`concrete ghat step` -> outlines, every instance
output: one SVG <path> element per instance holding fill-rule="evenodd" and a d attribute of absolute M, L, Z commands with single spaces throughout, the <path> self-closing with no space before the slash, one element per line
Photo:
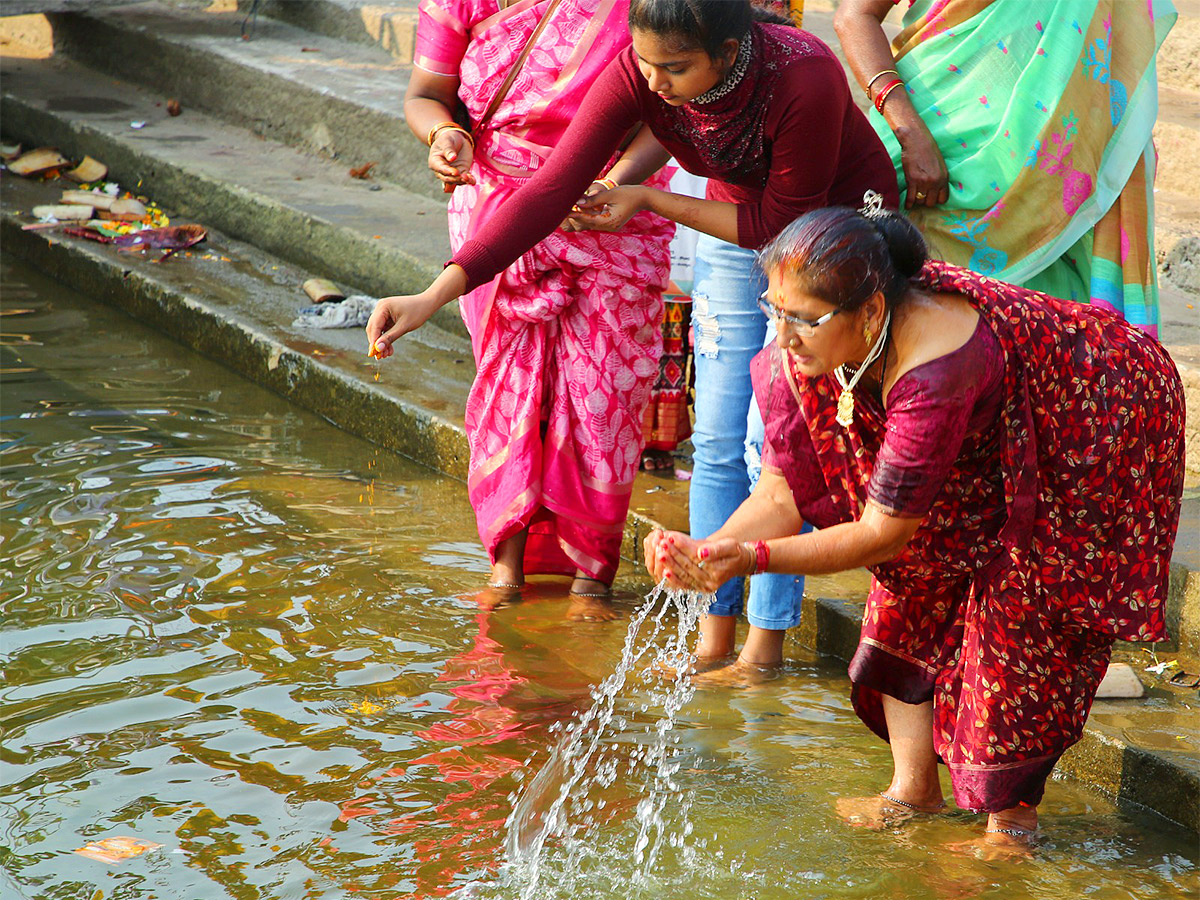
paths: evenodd
<path fill-rule="evenodd" d="M 159 105 L 161 96 L 125 82 L 114 81 L 67 59 L 0 60 L 0 117 L 5 138 L 33 145 L 52 144 L 76 159 L 89 154 L 107 163 L 112 177 L 195 219 L 340 283 L 374 296 L 418 291 L 437 275 L 449 253 L 445 201 L 417 195 L 391 183 L 367 182 L 351 178 L 343 165 L 270 142 L 188 107 L 180 117 L 170 118 Z M 445 329 L 466 336 L 454 303 L 440 311 L 435 321 Z M 130 121 L 146 121 L 144 129 L 131 130 Z"/>
<path fill-rule="evenodd" d="M 258 18 L 252 41 L 239 39 L 243 16 L 236 12 L 211 12 L 159 3 L 143 3 L 136 6 L 50 17 L 56 50 L 98 70 L 161 91 L 159 99 L 175 96 L 185 108 L 201 109 L 267 137 L 341 160 L 346 168 L 376 162 L 374 173 L 431 197 L 442 195 L 428 176 L 425 148 L 411 136 L 403 118 L 402 101 L 410 69 L 384 50 L 353 41 L 316 34 L 267 17 Z"/>
<path fill-rule="evenodd" d="M 404 31 L 413 20 L 413 3 L 371 4 L 350 0 L 309 0 L 261 5 L 265 12 L 306 26 L 302 28 L 263 17 L 251 42 L 236 40 L 242 14 L 200 11 L 193 5 L 156 3 L 86 15 L 54 18 L 57 48 L 107 72 L 148 83 L 154 72 L 183 73 L 155 82 L 184 100 L 278 140 L 346 160 L 380 159 L 379 172 L 425 195 L 444 199 L 425 169 L 424 148 L 404 127 L 399 99 L 407 83 L 407 68 L 397 65 L 392 53 L 405 58 L 399 42 L 387 29 Z M 1194 309 L 1200 256 L 1195 203 L 1164 186 L 1158 212 L 1163 327 L 1162 338 L 1181 364 L 1195 364 L 1200 345 L 1200 318 Z M 1173 88 L 1165 91 L 1164 118 L 1160 125 L 1160 184 L 1167 185 L 1180 181 L 1167 176 L 1181 166 L 1197 133 L 1188 129 L 1191 92 Z M 816 4 L 806 14 L 805 25 L 838 49 L 830 11 Z M 1190 468 L 1200 475 L 1200 451 L 1189 454 Z M 385 41 L 392 50 L 363 44 Z M 1200 447 L 1200 435 L 1190 443 Z"/>
<path fill-rule="evenodd" d="M 386 51 L 401 63 L 411 63 L 414 53 L 418 12 L 418 0 L 405 0 L 401 2 L 381 3 L 364 0 L 261 0 L 258 5 L 259 13 L 321 35 L 375 46 Z M 238 0 L 239 11 L 248 15 L 253 6 L 252 0 Z"/>

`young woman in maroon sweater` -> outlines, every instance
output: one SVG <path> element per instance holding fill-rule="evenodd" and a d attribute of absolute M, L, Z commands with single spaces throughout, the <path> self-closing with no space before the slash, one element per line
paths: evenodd
<path fill-rule="evenodd" d="M 366 330 L 373 351 L 389 357 L 395 340 L 424 323 L 436 309 L 495 276 L 568 218 L 578 202 L 585 225 L 614 230 L 645 209 L 713 237 L 698 249 L 695 464 L 690 503 L 692 534 L 700 538 L 720 526 L 750 492 L 747 440 L 761 447 L 761 422 L 752 421 L 749 363 L 768 338 L 768 324 L 756 301 L 766 282 L 756 268 L 753 253 L 803 212 L 827 206 L 862 206 L 865 191 L 877 191 L 891 208 L 898 204 L 895 170 L 878 136 L 854 104 L 843 69 L 832 51 L 813 35 L 790 26 L 755 22 L 748 0 L 632 0 L 630 12 L 631 48 L 621 53 L 598 79 L 549 160 L 473 239 L 463 245 L 433 284 L 418 295 L 381 298 Z M 788 575 L 769 593 L 787 609 L 756 616 L 752 584 L 750 634 L 741 662 L 774 666 L 781 660 L 783 629 L 798 621 L 800 585 Z M 741 584 L 725 584 L 703 626 L 698 656 L 719 660 L 733 651 L 735 615 L 740 611 Z M 707 199 L 677 195 L 640 184 L 671 155 L 688 171 L 710 178 Z M 640 124 L 648 125 L 606 176 L 612 187 L 580 199 L 629 132 Z"/>

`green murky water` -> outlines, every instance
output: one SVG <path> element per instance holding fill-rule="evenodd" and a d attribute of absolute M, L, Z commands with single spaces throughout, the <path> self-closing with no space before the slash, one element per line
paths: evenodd
<path fill-rule="evenodd" d="M 497 881 L 510 793 L 551 747 L 550 727 L 580 710 L 619 656 L 624 624 L 567 625 L 562 585 L 545 585 L 522 605 L 483 615 L 468 598 L 487 571 L 462 486 L 357 441 L 107 309 L 86 302 L 10 261 L 3 262 L 0 650 L 3 656 L 0 868 L 4 898 L 392 898 L 445 896 L 512 897 L 518 889 Z M 879 835 L 846 828 L 832 812 L 836 797 L 876 792 L 886 781 L 889 755 L 850 712 L 843 666 L 794 648 L 785 676 L 755 691 L 701 692 L 681 715 L 682 787 L 696 795 L 690 815 L 704 848 L 691 863 L 667 854 L 650 880 L 632 879 L 632 789 L 590 839 L 596 851 L 587 872 L 547 873 L 545 896 L 723 898 L 1155 898 L 1195 896 L 1199 857 L 1193 836 L 1150 816 L 1131 816 L 1076 785 L 1051 783 L 1043 809 L 1044 840 L 1030 860 L 998 862 L 947 852 L 944 846 L 976 835 L 981 820 L 963 812 Z M 119 836 L 155 841 L 163 847 L 111 866 L 73 853 L 88 842 Z M 624 576 L 627 613 L 648 585 Z M 639 717 L 637 686 L 626 701 L 630 720 Z"/>

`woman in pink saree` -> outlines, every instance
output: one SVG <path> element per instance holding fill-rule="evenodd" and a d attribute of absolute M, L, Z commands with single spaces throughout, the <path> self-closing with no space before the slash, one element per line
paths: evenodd
<path fill-rule="evenodd" d="M 623 528 L 642 444 L 642 418 L 658 368 L 662 298 L 669 271 L 668 245 L 674 225 L 643 212 L 618 233 L 556 230 L 490 282 L 461 297 L 461 311 L 472 340 L 477 373 L 467 401 L 465 421 L 470 447 L 468 489 L 480 535 L 492 561 L 492 577 L 480 602 L 491 605 L 517 596 L 527 573 L 573 574 L 571 618 L 609 618 L 608 592 L 616 570 Z M 412 131 L 431 145 L 429 166 L 453 194 L 449 208 L 450 240 L 456 252 L 547 159 L 597 75 L 630 41 L 627 25 L 628 0 L 421 0 L 414 75 L 404 105 Z M 452 111 L 461 100 L 474 124 L 473 135 L 453 124 Z M 532 50 L 521 63 L 522 52 L 536 31 Z M 512 69 L 518 73 L 503 90 Z"/>

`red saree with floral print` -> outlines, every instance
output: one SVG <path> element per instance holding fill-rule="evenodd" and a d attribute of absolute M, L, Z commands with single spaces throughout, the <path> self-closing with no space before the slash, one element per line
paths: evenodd
<path fill-rule="evenodd" d="M 785 475 L 803 518 L 820 528 L 858 518 L 869 502 L 894 515 L 921 517 L 922 523 L 899 558 L 874 567 L 859 646 L 850 666 L 855 710 L 871 729 L 887 740 L 881 694 L 910 703 L 934 702 L 934 746 L 951 773 L 956 802 L 963 808 L 992 812 L 1039 801 L 1047 778 L 1061 754 L 1079 738 L 1114 640 L 1163 641 L 1169 563 L 1179 518 L 1183 473 L 1183 398 L 1178 372 L 1160 344 L 1110 311 L 1076 304 L 1003 283 L 945 263 L 929 262 L 916 281 L 920 289 L 965 296 L 981 315 L 975 336 L 963 348 L 901 375 L 883 403 L 859 390 L 854 422 L 845 429 L 834 420 L 840 389 L 832 374 L 806 379 L 773 347 L 755 359 L 755 383 L 768 434 L 764 461 Z"/>

